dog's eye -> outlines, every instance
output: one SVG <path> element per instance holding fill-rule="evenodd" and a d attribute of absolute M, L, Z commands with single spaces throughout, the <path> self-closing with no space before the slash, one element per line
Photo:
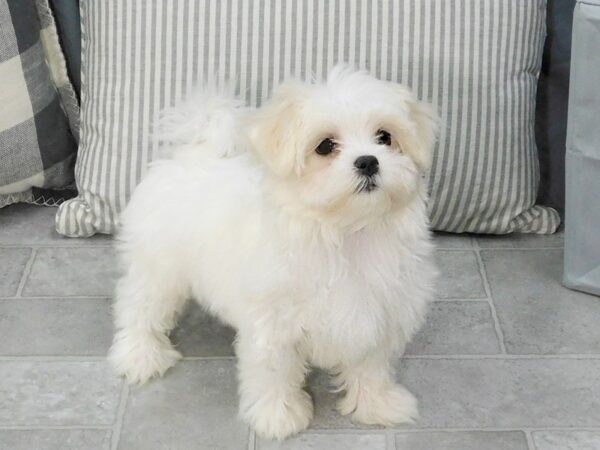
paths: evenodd
<path fill-rule="evenodd" d="M 379 129 L 376 136 L 377 138 L 377 142 L 380 146 L 381 145 L 391 146 L 392 141 L 390 133 L 387 130 Z"/>
<path fill-rule="evenodd" d="M 322 155 L 327 155 L 331 153 L 335 150 L 336 146 L 336 143 L 330 138 L 326 138 L 317 146 L 315 150 L 317 154 Z"/>

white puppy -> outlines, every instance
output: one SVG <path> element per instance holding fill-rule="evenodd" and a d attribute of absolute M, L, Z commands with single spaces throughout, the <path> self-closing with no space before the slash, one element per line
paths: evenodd
<path fill-rule="evenodd" d="M 280 439 L 307 428 L 314 412 L 311 399 L 303 387 L 309 365 L 333 372 L 338 388 L 345 393 L 337 405 L 341 414 L 353 414 L 353 419 L 368 424 L 390 424 L 412 421 L 417 415 L 416 399 L 394 380 L 393 362 L 423 322 L 435 275 L 426 211 L 426 193 L 423 175 L 430 164 L 435 126 L 432 111 L 403 86 L 375 79 L 369 74 L 338 65 L 323 84 L 284 83 L 276 89 L 271 100 L 258 110 L 247 110 L 235 99 L 208 93 L 170 114 L 172 147 L 170 157 L 155 162 L 133 196 L 122 217 L 121 252 L 126 271 L 117 287 L 115 309 L 117 331 L 109 357 L 114 367 L 132 383 L 140 383 L 163 373 L 181 357 L 167 338 L 188 298 L 192 297 L 213 314 L 236 329 L 241 416 L 262 436 Z"/>

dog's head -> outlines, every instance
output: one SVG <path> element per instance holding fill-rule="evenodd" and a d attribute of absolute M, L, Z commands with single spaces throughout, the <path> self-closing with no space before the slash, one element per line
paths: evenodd
<path fill-rule="evenodd" d="M 253 149 L 265 163 L 274 181 L 273 188 L 286 205 L 351 222 L 404 206 L 412 200 L 420 189 L 422 175 L 430 166 L 435 138 L 436 123 L 432 109 L 418 100 L 411 91 L 400 85 L 379 80 L 365 72 L 338 66 L 332 70 L 326 82 L 322 84 L 287 82 L 276 88 L 271 99 L 250 118 L 249 134 Z"/>

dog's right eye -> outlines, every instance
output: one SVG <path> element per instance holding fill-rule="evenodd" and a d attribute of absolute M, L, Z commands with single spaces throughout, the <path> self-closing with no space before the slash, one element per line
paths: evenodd
<path fill-rule="evenodd" d="M 326 138 L 317 146 L 315 150 L 317 154 L 322 155 L 327 155 L 331 153 L 335 150 L 336 146 L 336 143 L 330 138 Z"/>

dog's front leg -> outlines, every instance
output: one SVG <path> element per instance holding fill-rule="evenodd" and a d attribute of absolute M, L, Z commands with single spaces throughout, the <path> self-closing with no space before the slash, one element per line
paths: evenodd
<path fill-rule="evenodd" d="M 240 413 L 242 418 L 248 422 L 260 436 L 267 438 L 283 439 L 308 427 L 313 415 L 313 406 L 311 397 L 303 388 L 307 370 L 305 361 L 299 353 L 297 342 L 288 335 L 284 336 L 280 333 L 265 333 L 265 330 L 246 332 L 240 329 L 236 346 L 238 360 L 240 401 Z"/>
<path fill-rule="evenodd" d="M 383 352 L 372 354 L 355 364 L 343 366 L 336 380 L 339 387 L 345 391 L 345 396 L 338 402 L 338 410 L 343 415 L 351 414 L 354 421 L 369 424 L 390 425 L 402 423 L 411 423 L 418 418 L 417 402 L 414 396 L 403 386 L 394 381 L 393 371 L 388 357 Z"/>

